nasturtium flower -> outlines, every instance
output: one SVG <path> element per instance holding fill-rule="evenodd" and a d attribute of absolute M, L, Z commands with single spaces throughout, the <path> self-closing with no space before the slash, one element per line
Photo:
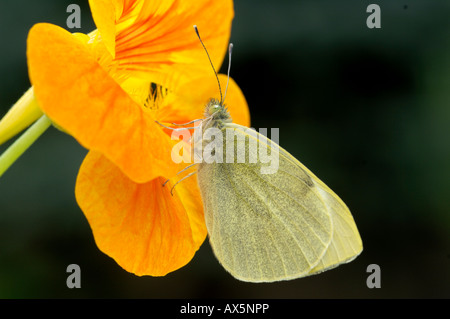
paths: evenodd
<path fill-rule="evenodd" d="M 183 165 L 174 163 L 171 158 L 172 147 L 178 142 L 171 139 L 170 132 L 157 123 L 184 123 L 203 117 L 205 102 L 219 94 L 215 77 L 204 50 L 192 27 L 197 25 L 216 70 L 222 64 L 228 45 L 234 12 L 232 0 L 90 0 L 90 6 L 97 29 L 89 34 L 73 34 L 55 25 L 43 23 L 33 26 L 29 33 L 27 47 L 29 75 L 33 88 L 28 94 L 34 94 L 35 100 L 28 104 L 28 114 L 45 114 L 55 126 L 71 135 L 89 151 L 80 168 L 75 189 L 76 198 L 92 229 L 97 246 L 127 271 L 140 275 L 162 276 L 187 264 L 207 237 L 200 194 L 195 176 L 185 179 L 175 187 L 172 196 L 170 191 Z M 245 98 L 236 83 L 231 78 L 226 103 L 234 122 L 249 126 L 249 114 Z M 226 76 L 219 75 L 220 81 L 225 88 Z M 161 186 L 167 178 L 171 180 L 165 188 Z"/>

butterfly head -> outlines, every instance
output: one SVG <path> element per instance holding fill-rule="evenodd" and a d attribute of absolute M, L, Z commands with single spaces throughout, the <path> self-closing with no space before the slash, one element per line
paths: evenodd
<path fill-rule="evenodd" d="M 210 119 L 211 126 L 220 128 L 224 123 L 228 123 L 232 121 L 229 113 L 227 109 L 223 103 L 216 99 L 210 99 L 210 100 L 207 104 L 205 110 L 205 118 Z"/>

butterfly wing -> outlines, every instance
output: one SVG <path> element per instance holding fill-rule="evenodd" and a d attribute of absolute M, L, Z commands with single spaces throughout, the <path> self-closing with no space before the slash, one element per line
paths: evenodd
<path fill-rule="evenodd" d="M 279 155 L 279 168 L 274 174 L 261 174 L 262 162 L 251 163 L 247 160 L 243 163 L 202 163 L 197 174 L 205 210 L 205 218 L 211 245 L 216 256 L 223 266 L 235 277 L 241 280 L 255 282 L 266 282 L 291 279 L 305 276 L 324 270 L 347 259 L 341 256 L 335 257 L 348 244 L 336 245 L 334 231 L 335 210 L 340 212 L 346 222 L 349 217 L 355 225 L 347 208 L 337 196 L 298 161 L 281 148 L 271 146 L 271 141 L 256 132 L 235 124 L 227 124 L 225 128 L 232 128 L 237 138 L 235 149 L 239 148 L 239 144 L 245 147 L 246 154 L 253 152 L 249 142 L 257 139 L 259 147 L 266 146 Z M 354 230 L 350 227 L 349 241 L 354 242 Z M 355 247 L 347 249 L 354 258 Z"/>
<path fill-rule="evenodd" d="M 319 273 L 336 267 L 343 263 L 347 263 L 355 259 L 361 253 L 363 248 L 361 238 L 355 222 L 350 211 L 344 202 L 326 185 L 308 169 L 294 157 L 285 150 L 278 146 L 281 160 L 279 161 L 288 161 L 293 165 L 297 167 L 307 174 L 314 183 L 313 188 L 318 196 L 320 196 L 325 204 L 330 214 L 333 227 L 333 236 L 325 254 L 314 268 L 310 270 L 309 275 Z M 255 132 L 259 135 L 259 139 L 269 145 L 271 141 Z M 245 127 L 241 127 L 240 130 L 245 129 Z"/>
<path fill-rule="evenodd" d="M 309 275 L 319 273 L 336 267 L 341 264 L 350 262 L 356 258 L 363 250 L 362 241 L 356 225 L 350 211 L 344 202 L 326 185 L 307 168 L 294 157 L 285 150 L 277 145 L 277 149 L 280 155 L 280 162 L 284 161 L 288 161 L 293 165 L 299 168 L 309 176 L 314 183 L 314 188 L 326 205 L 332 220 L 333 230 L 333 234 L 331 242 L 326 252 L 317 265 L 309 271 Z M 232 123 L 230 127 L 253 136 L 257 136 L 258 140 L 269 148 L 273 142 L 255 131 L 248 131 L 248 128 Z"/>

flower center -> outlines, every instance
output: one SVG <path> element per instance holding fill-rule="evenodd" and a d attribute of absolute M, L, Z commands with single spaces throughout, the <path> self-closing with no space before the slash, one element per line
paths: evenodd
<path fill-rule="evenodd" d="M 155 83 L 150 83 L 149 92 L 147 98 L 145 99 L 144 106 L 149 109 L 152 110 L 157 110 L 159 109 L 162 102 L 167 95 L 168 94 L 168 90 L 167 88 L 163 88 L 162 86 Z"/>

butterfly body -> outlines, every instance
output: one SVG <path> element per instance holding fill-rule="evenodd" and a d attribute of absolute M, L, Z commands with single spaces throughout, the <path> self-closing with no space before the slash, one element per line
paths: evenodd
<path fill-rule="evenodd" d="M 233 123 L 224 105 L 216 100 L 212 100 L 206 105 L 203 133 L 212 127 L 221 131 L 223 144 L 221 158 L 228 160 L 200 163 L 197 174 L 205 213 L 205 219 L 211 245 L 216 256 L 225 269 L 238 279 L 251 282 L 270 282 L 304 277 L 327 270 L 354 259 L 362 250 L 362 242 L 350 211 L 340 198 L 302 164 L 274 142 L 253 130 Z M 276 156 L 279 164 L 276 170 L 267 174 L 262 173 L 268 164 L 263 160 L 261 150 Z M 226 155 L 230 150 L 234 151 L 231 162 Z M 244 160 L 238 158 L 239 150 L 244 151 Z M 231 132 L 232 139 L 227 138 Z"/>

